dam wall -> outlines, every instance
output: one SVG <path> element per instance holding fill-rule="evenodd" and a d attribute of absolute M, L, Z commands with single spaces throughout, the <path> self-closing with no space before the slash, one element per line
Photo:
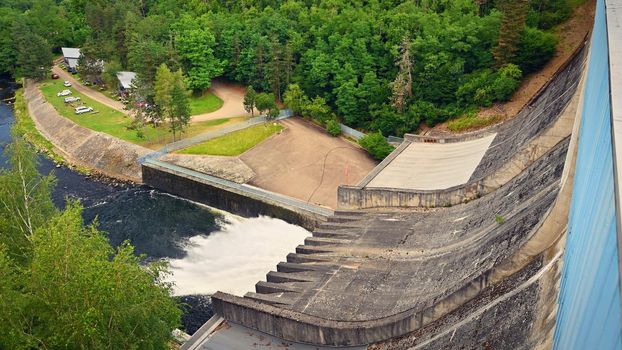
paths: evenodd
<path fill-rule="evenodd" d="M 178 196 L 245 217 L 254 217 L 260 215 L 265 215 L 281 219 L 290 223 L 298 225 L 310 230 L 315 228 L 329 216 L 334 213 L 331 209 L 320 207 L 289 197 L 264 190 L 253 186 L 237 183 L 153 159 L 146 159 L 142 165 L 143 182 L 152 187 Z"/>

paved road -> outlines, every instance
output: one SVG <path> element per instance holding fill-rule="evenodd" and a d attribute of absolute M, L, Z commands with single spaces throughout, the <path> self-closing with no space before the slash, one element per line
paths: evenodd
<path fill-rule="evenodd" d="M 245 89 L 241 86 L 216 80 L 212 80 L 212 85 L 209 91 L 224 101 L 221 108 L 213 112 L 192 116 L 191 122 L 197 122 L 225 118 L 244 116 L 250 116 L 250 114 L 244 110 L 243 103 Z M 259 115 L 256 111 L 255 116 Z"/>
<path fill-rule="evenodd" d="M 53 66 L 52 72 L 58 74 L 61 80 L 69 81 L 74 89 L 83 94 L 96 101 L 114 109 L 124 114 L 129 115 L 128 111 L 124 109 L 124 104 L 119 101 L 114 100 L 103 94 L 97 91 L 90 88 L 86 87 L 79 82 L 74 76 L 63 69 L 57 66 Z"/>

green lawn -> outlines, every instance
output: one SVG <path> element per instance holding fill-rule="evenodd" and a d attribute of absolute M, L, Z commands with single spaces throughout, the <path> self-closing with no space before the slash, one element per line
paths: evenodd
<path fill-rule="evenodd" d="M 145 127 L 144 132 L 145 138 L 140 138 L 135 130 L 127 129 L 132 121 L 130 117 L 105 105 L 101 104 L 78 92 L 72 88 L 65 88 L 62 84 L 62 80 L 48 80 L 41 85 L 41 91 L 45 97 L 54 107 L 60 114 L 80 125 L 96 131 L 104 132 L 110 135 L 136 144 L 154 149 L 157 149 L 172 141 L 172 135 L 165 124 L 157 128 L 150 126 Z M 245 118 L 224 118 L 222 119 L 212 120 L 190 124 L 184 133 L 184 137 L 191 137 L 207 131 L 243 120 Z M 64 104 L 64 97 L 59 97 L 55 94 L 65 89 L 72 90 L 71 96 L 76 96 L 82 98 L 78 103 L 94 108 L 94 112 L 78 115 L 76 115 L 74 109 L 78 104 Z"/>
<path fill-rule="evenodd" d="M 213 112 L 217 110 L 223 106 L 223 102 L 220 98 L 209 92 L 207 92 L 199 96 L 192 94 L 190 97 L 190 107 L 191 115 L 196 115 Z"/>
<path fill-rule="evenodd" d="M 182 154 L 209 155 L 236 156 L 241 154 L 253 147 L 275 133 L 283 129 L 282 125 L 270 123 L 271 124 L 261 124 L 241 130 L 189 147 L 178 152 Z"/>

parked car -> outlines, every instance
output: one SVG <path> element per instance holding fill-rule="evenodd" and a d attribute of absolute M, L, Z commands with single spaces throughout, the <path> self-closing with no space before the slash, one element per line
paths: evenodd
<path fill-rule="evenodd" d="M 75 107 L 75 113 L 77 114 L 81 114 L 91 112 L 93 111 L 93 108 L 85 106 Z"/>
<path fill-rule="evenodd" d="M 71 91 L 67 89 L 66 89 L 62 91 L 58 93 L 57 92 L 57 96 L 61 97 L 62 96 L 66 96 L 71 94 Z"/>
<path fill-rule="evenodd" d="M 64 100 L 65 103 L 69 103 L 76 102 L 80 100 L 80 97 L 76 97 L 72 96 L 70 97 L 66 97 Z"/>
<path fill-rule="evenodd" d="M 51 76 L 52 79 L 59 79 L 59 75 L 55 73 L 52 73 Z"/>
<path fill-rule="evenodd" d="M 69 87 L 73 85 L 68 81 L 64 81 L 63 85 L 66 87 Z"/>

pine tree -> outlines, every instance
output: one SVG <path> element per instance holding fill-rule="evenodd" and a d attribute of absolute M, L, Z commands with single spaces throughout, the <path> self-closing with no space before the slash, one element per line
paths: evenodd
<path fill-rule="evenodd" d="M 176 131 L 181 135 L 189 123 L 190 119 L 189 93 L 184 82 L 185 80 L 181 70 L 179 70 L 173 74 L 174 78 L 174 84 L 171 90 L 171 108 L 170 127 L 173 133 L 173 138 L 175 142 L 175 135 Z"/>
<path fill-rule="evenodd" d="M 257 94 L 253 87 L 249 86 L 244 96 L 244 100 L 243 102 L 244 108 L 246 112 L 251 113 L 251 116 L 254 117 L 254 112 L 256 101 Z"/>
<path fill-rule="evenodd" d="M 520 42 L 521 35 L 524 29 L 529 4 L 528 0 L 499 0 L 497 6 L 503 14 L 499 35 L 498 44 L 493 50 L 493 55 L 495 59 L 496 66 L 500 67 L 505 64 L 510 63 L 515 56 Z"/>
<path fill-rule="evenodd" d="M 408 98 L 412 97 L 412 72 L 413 66 L 410 53 L 410 40 L 405 37 L 400 47 L 400 57 L 397 63 L 399 70 L 395 79 L 391 84 L 391 88 L 393 93 L 391 99 L 392 106 L 400 113 L 404 111 Z"/>

